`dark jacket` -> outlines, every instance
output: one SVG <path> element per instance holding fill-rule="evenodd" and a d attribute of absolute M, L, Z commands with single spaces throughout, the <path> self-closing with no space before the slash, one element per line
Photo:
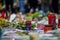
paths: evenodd
<path fill-rule="evenodd" d="M 14 3 L 13 2 L 13 0 L 5 0 L 5 3 L 10 4 Z"/>
<path fill-rule="evenodd" d="M 2 35 L 2 29 L 0 27 L 0 38 Z"/>

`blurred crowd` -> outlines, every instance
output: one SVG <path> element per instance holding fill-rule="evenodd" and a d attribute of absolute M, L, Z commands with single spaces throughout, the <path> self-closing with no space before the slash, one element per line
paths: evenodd
<path fill-rule="evenodd" d="M 0 12 L 1 10 L 8 11 L 11 13 L 15 13 L 21 11 L 19 12 L 25 13 L 29 12 L 33 12 L 41 10 L 44 10 L 45 12 L 50 11 L 57 13 L 58 13 L 58 0 L 0 0 Z M 1 5 L 2 5 L 2 6 L 1 7 Z"/>

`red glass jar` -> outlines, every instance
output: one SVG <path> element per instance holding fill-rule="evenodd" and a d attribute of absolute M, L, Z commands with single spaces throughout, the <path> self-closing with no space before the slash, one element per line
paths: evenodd
<path fill-rule="evenodd" d="M 60 28 L 60 18 L 58 18 L 58 28 Z"/>
<path fill-rule="evenodd" d="M 44 30 L 45 33 L 48 31 L 52 30 L 52 25 L 45 25 Z"/>
<path fill-rule="evenodd" d="M 26 21 L 26 26 L 31 26 L 31 21 Z"/>
<path fill-rule="evenodd" d="M 56 18 L 55 14 L 52 14 L 48 15 L 48 24 L 54 25 L 52 27 L 54 30 L 56 27 Z"/>
<path fill-rule="evenodd" d="M 31 30 L 31 21 L 26 21 L 26 29 L 27 31 Z"/>

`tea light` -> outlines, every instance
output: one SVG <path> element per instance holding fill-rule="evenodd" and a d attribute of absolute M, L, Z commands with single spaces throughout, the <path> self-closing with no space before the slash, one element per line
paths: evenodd
<path fill-rule="evenodd" d="M 30 35 L 30 40 L 39 40 L 39 34 L 35 32 L 31 32 Z"/>
<path fill-rule="evenodd" d="M 13 40 L 15 40 L 15 38 L 10 39 Z"/>

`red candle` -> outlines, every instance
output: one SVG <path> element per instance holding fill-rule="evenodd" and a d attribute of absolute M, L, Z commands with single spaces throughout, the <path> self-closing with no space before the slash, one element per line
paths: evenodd
<path fill-rule="evenodd" d="M 0 17 L 4 18 L 5 14 L 4 10 L 3 12 L 2 10 L 2 16 Z"/>
<path fill-rule="evenodd" d="M 0 18 L 4 18 L 5 16 L 5 12 L 3 10 L 0 14 Z"/>
<path fill-rule="evenodd" d="M 31 26 L 31 21 L 26 21 L 26 26 Z"/>
<path fill-rule="evenodd" d="M 45 25 L 44 30 L 45 33 L 48 31 L 52 30 L 52 25 Z"/>
<path fill-rule="evenodd" d="M 44 27 L 44 32 L 46 33 L 48 31 L 52 30 L 52 27 Z"/>
<path fill-rule="evenodd" d="M 48 23 L 54 26 L 51 27 L 54 29 L 56 28 L 56 18 L 55 14 L 52 14 L 48 15 Z"/>
<path fill-rule="evenodd" d="M 31 30 L 31 21 L 26 21 L 26 29 L 27 31 Z"/>
<path fill-rule="evenodd" d="M 58 18 L 58 28 L 60 28 L 60 18 Z"/>

